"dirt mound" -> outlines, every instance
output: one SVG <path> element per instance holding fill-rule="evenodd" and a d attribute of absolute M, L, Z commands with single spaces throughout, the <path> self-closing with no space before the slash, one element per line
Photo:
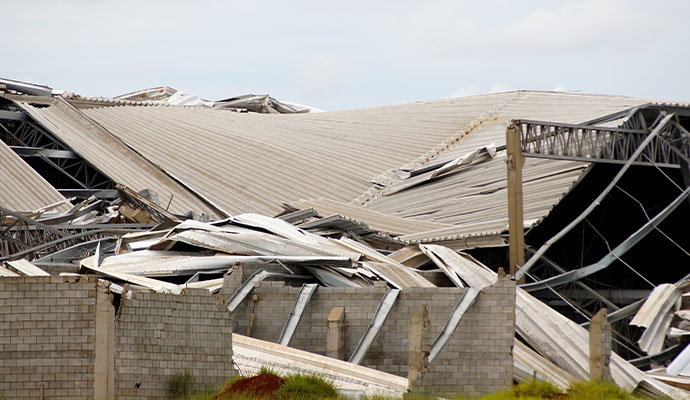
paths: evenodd
<path fill-rule="evenodd" d="M 241 379 L 236 382 L 227 388 L 220 394 L 213 398 L 213 400 L 221 400 L 231 398 L 235 395 L 249 395 L 258 399 L 269 399 L 284 383 L 284 379 L 271 374 L 263 374 L 253 377 Z"/>

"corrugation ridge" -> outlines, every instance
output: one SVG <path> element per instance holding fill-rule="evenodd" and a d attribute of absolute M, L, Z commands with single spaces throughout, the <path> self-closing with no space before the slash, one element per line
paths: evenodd
<path fill-rule="evenodd" d="M 0 204 L 5 208 L 16 211 L 26 211 L 36 209 L 61 201 L 66 200 L 63 196 L 20 157 L 2 141 L 0 141 L 0 162 L 2 166 L 0 169 L 0 180 L 2 183 L 2 190 L 0 190 Z M 65 211 L 69 210 L 70 205 L 66 204 L 57 208 L 58 211 Z"/>

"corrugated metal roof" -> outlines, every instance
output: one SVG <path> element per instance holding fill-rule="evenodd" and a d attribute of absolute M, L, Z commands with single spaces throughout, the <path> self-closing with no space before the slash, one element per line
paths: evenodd
<path fill-rule="evenodd" d="M 368 226 L 374 229 L 396 235 L 402 235 L 446 228 L 452 228 L 452 225 L 409 219 L 389 215 L 348 204 L 324 198 L 308 200 L 301 200 L 290 204 L 299 208 L 313 208 L 318 210 L 323 216 L 340 215 L 346 218 L 359 221 L 365 221 Z"/>
<path fill-rule="evenodd" d="M 0 206 L 11 210 L 22 211 L 32 210 L 36 209 L 65 200 L 63 196 L 28 165 L 12 150 L 7 146 L 4 142 L 0 141 L 0 183 Z M 66 204 L 58 207 L 57 210 L 61 211 L 65 211 L 69 210 L 70 206 Z"/>
<path fill-rule="evenodd" d="M 59 98 L 51 106 L 39 108 L 26 103 L 17 103 L 43 126 L 54 134 L 74 151 L 116 182 L 124 184 L 134 190 L 139 191 L 147 188 L 156 191 L 160 199 L 166 202 L 171 199 L 169 210 L 180 214 L 192 210 L 202 212 L 214 217 L 222 216 L 165 173 L 135 151 L 129 148 L 119 139 L 86 117 L 78 110 Z M 175 154 L 170 154 L 172 161 L 176 159 Z M 178 148 L 178 152 L 185 151 Z"/>
<path fill-rule="evenodd" d="M 168 175 L 173 176 L 214 204 L 231 213 L 252 212 L 275 214 L 282 210 L 281 203 L 319 197 L 322 215 L 337 214 L 364 222 L 374 228 L 405 235 L 405 239 L 427 241 L 430 237 L 450 240 L 470 235 L 498 234 L 505 231 L 507 223 L 504 152 L 497 153 L 494 159 L 479 162 L 421 185 L 387 196 L 381 196 L 381 184 L 399 182 L 401 178 L 396 170 L 421 168 L 431 163 L 446 162 L 492 142 L 501 146 L 505 141 L 505 126 L 511 118 L 525 118 L 569 122 L 580 122 L 647 102 L 623 97 L 537 92 L 510 92 L 505 93 L 367 109 L 300 115 L 273 115 L 243 114 L 211 109 L 185 107 L 103 103 L 100 108 L 97 100 L 79 111 L 60 103 L 46 108 L 25 107 L 77 151 L 115 180 L 136 189 L 153 188 L 163 200 L 175 193 L 172 208 L 179 212 L 198 208 L 208 213 L 208 207 L 180 188 Z M 582 163 L 529 159 L 524 169 L 525 219 L 533 222 L 544 217 L 580 176 L 587 164 Z"/>
<path fill-rule="evenodd" d="M 493 95 L 419 103 L 371 109 L 300 115 L 274 115 L 242 114 L 210 109 L 175 107 L 112 106 L 83 109 L 84 113 L 162 168 L 178 177 L 231 213 L 248 212 L 275 214 L 282 210 L 281 202 L 311 197 L 324 197 L 344 202 L 350 201 L 370 185 L 370 180 L 388 169 L 398 168 L 456 133 L 459 128 L 496 107 L 497 103 L 515 94 Z"/>
<path fill-rule="evenodd" d="M 401 239 L 412 241 L 428 241 L 451 240 L 469 236 L 497 234 L 507 230 L 507 206 L 505 152 L 499 152 L 495 158 L 479 163 L 419 186 L 386 196 L 381 193 L 380 187 L 373 186 L 354 201 L 368 210 L 403 218 L 452 225 L 452 227 L 404 235 Z M 621 97 L 537 92 L 517 92 L 512 102 L 505 102 L 499 111 L 480 123 L 469 127 L 466 133 L 454 144 L 425 160 L 418 160 L 416 167 L 447 162 L 478 148 L 492 143 L 499 145 L 505 144 L 505 129 L 510 119 L 525 118 L 572 123 L 576 123 L 643 104 L 645 100 Z M 523 169 L 524 220 L 531 225 L 544 217 L 580 177 L 588 163 L 535 159 L 528 158 Z M 391 174 L 387 177 L 389 185 L 402 179 Z"/>

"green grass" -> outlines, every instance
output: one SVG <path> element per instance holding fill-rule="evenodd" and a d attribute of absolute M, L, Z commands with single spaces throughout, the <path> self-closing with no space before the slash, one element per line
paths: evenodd
<path fill-rule="evenodd" d="M 604 382 L 577 382 L 570 385 L 567 400 L 585 400 L 596 399 L 619 400 L 633 400 L 638 398 L 624 391 L 612 383 Z"/>
<path fill-rule="evenodd" d="M 291 399 L 300 400 L 323 399 L 339 399 L 340 397 L 336 389 L 332 384 L 317 376 L 313 375 L 294 374 L 285 378 L 285 382 L 281 388 L 275 393 L 275 398 L 281 400 L 287 400 Z"/>
<path fill-rule="evenodd" d="M 484 400 L 535 400 L 550 399 L 562 394 L 564 393 L 551 384 L 545 382 L 533 381 L 534 382 L 525 383 L 515 386 L 510 390 L 483 397 Z"/>
<path fill-rule="evenodd" d="M 564 392 L 549 383 L 535 381 L 516 385 L 510 390 L 489 395 L 476 400 L 636 400 L 637 398 L 619 388 L 614 384 L 603 382 L 575 382 Z M 318 376 L 312 375 L 295 374 L 284 377 L 285 383 L 270 399 L 275 400 L 353 400 L 348 397 L 340 395 L 332 384 Z M 208 393 L 196 394 L 189 392 L 186 396 L 176 398 L 187 400 L 211 400 L 215 394 Z M 436 397 L 413 393 L 409 393 L 404 396 L 404 400 L 429 400 L 436 399 Z M 399 400 L 393 397 L 378 396 L 364 396 L 360 400 Z M 255 396 L 247 395 L 239 395 L 227 400 L 258 400 Z M 227 381 L 219 393 L 244 377 L 236 376 Z M 177 379 L 182 387 L 187 387 L 188 378 L 183 375 Z M 262 369 L 258 375 L 265 374 L 278 375 L 269 369 Z M 456 397 L 452 400 L 469 400 L 466 398 Z"/>

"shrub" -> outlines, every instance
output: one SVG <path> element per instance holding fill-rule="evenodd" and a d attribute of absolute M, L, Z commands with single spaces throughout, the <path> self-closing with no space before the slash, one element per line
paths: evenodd
<path fill-rule="evenodd" d="M 184 399 L 191 395 L 194 387 L 194 378 L 189 370 L 186 369 L 182 372 L 178 373 L 173 376 L 170 382 L 170 397 L 173 399 Z"/>

